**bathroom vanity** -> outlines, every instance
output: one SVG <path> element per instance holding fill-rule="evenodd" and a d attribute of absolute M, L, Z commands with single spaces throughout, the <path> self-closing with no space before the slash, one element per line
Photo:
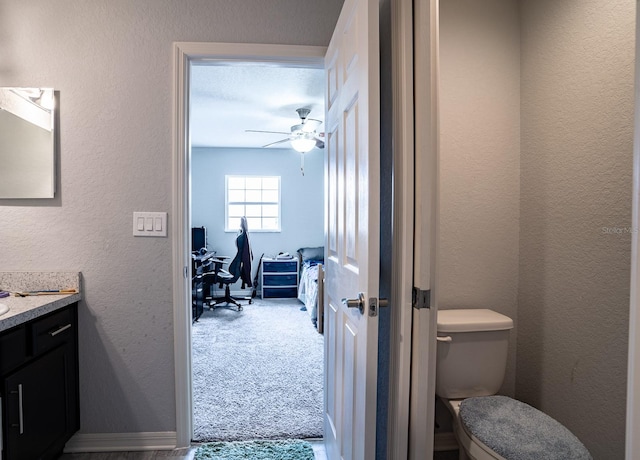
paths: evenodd
<path fill-rule="evenodd" d="M 63 295 L 44 295 L 0 298 L 0 303 L 9 307 L 9 311 L 0 317 L 0 384 L 2 435 L 2 460 L 20 460 L 55 459 L 61 454 L 65 444 L 79 428 L 78 340 L 77 331 L 77 309 L 80 293 Z M 17 284 L 8 281 L 11 275 L 0 272 L 0 289 L 16 291 L 79 288 L 79 274 L 75 273 L 76 284 L 72 286 L 66 278 L 62 282 L 67 285 L 54 286 L 43 281 L 44 274 L 19 274 L 29 278 L 27 283 Z M 43 275 L 32 284 L 34 275 Z M 73 280 L 74 274 L 65 274 Z"/>

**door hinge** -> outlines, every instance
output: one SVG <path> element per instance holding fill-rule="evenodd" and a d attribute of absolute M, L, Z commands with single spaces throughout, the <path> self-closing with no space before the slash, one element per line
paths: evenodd
<path fill-rule="evenodd" d="M 412 291 L 412 304 L 413 308 L 420 309 L 430 309 L 430 290 L 421 290 L 415 287 L 414 287 Z"/>

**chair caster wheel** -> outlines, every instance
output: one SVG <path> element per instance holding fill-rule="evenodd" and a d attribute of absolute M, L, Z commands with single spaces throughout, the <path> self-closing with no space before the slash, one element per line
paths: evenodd
<path fill-rule="evenodd" d="M 242 311 L 244 309 L 242 307 L 238 307 L 238 311 Z"/>
<path fill-rule="evenodd" d="M 248 304 L 252 304 L 252 300 L 251 298 L 248 302 Z"/>

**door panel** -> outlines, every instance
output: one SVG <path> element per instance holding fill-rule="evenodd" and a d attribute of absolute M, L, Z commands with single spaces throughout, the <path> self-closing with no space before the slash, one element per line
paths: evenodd
<path fill-rule="evenodd" d="M 357 210 L 358 192 L 357 155 L 346 154 L 344 160 L 345 189 L 343 199 L 345 207 L 345 223 L 344 227 L 345 249 L 345 255 L 347 263 L 357 270 L 357 253 L 358 217 Z M 358 152 L 357 99 L 352 107 L 347 107 L 343 113 L 345 129 L 345 147 L 344 152 Z"/>
<path fill-rule="evenodd" d="M 337 168 L 337 146 L 339 130 L 336 123 L 332 131 L 328 131 L 325 135 L 327 140 L 325 144 L 327 153 L 327 168 L 326 175 L 328 199 L 326 201 L 327 210 L 326 211 L 328 241 L 326 243 L 326 250 L 329 257 L 337 258 L 337 242 L 338 216 L 337 202 L 338 184 L 337 179 L 338 175 Z"/>
<path fill-rule="evenodd" d="M 375 457 L 377 350 L 378 320 L 377 314 L 379 263 L 380 204 L 379 195 L 379 100 L 378 3 L 371 0 L 346 0 L 325 58 L 327 80 L 325 125 L 327 130 L 326 155 L 326 255 L 325 302 L 326 307 L 325 354 L 325 441 L 329 460 L 346 459 L 367 460 Z M 342 299 L 356 299 L 363 293 L 364 308 L 350 308 Z"/>

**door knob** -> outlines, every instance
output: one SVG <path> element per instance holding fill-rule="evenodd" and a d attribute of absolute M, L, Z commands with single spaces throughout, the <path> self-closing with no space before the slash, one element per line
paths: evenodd
<path fill-rule="evenodd" d="M 342 299 L 342 303 L 349 308 L 358 308 L 361 314 L 364 314 L 365 302 L 365 298 L 364 293 L 359 293 L 358 298 L 356 299 L 350 299 L 344 298 Z"/>

